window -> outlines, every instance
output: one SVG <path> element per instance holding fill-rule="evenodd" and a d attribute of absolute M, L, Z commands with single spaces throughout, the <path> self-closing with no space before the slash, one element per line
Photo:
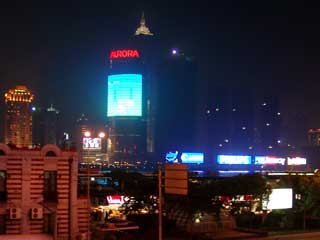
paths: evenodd
<path fill-rule="evenodd" d="M 57 200 L 57 172 L 55 171 L 45 171 L 44 174 L 44 201 L 51 202 L 56 202 Z"/>
<path fill-rule="evenodd" d="M 6 181 L 7 175 L 6 177 L 6 172 L 4 171 L 0 171 L 0 202 L 3 202 L 7 200 L 7 194 Z"/>
<path fill-rule="evenodd" d="M 55 152 L 51 151 L 50 151 L 46 153 L 46 156 L 49 157 L 56 157 L 56 156 Z"/>

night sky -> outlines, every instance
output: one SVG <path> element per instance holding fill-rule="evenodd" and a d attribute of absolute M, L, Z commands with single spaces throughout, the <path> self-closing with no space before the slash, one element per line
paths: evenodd
<path fill-rule="evenodd" d="M 143 2 L 135 1 L 86 1 L 78 0 L 60 5 L 56 4 L 48 5 L 44 2 L 26 1 L 13 2 L 11 7 L 1 6 L 0 13 L 0 89 L 2 95 L 7 89 L 19 84 L 27 85 L 35 94 L 37 103 L 44 105 L 55 104 L 61 111 L 68 127 L 83 112 L 98 120 L 104 119 L 106 111 L 106 76 L 107 68 L 105 62 L 107 50 L 113 43 L 132 36 L 139 23 L 141 12 L 144 10 L 148 28 L 168 47 L 180 47 L 186 54 L 194 56 L 199 64 L 199 81 L 214 81 L 222 85 L 253 85 L 281 95 L 283 112 L 290 113 L 296 112 L 305 116 L 310 127 L 320 127 L 319 101 L 320 59 L 319 8 L 300 1 L 261 1 L 183 1 L 176 3 L 161 1 L 161 4 L 150 1 Z"/>

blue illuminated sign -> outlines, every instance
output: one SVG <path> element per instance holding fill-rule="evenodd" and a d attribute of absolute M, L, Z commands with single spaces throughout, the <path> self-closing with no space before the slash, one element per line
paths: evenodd
<path fill-rule="evenodd" d="M 112 75 L 108 76 L 108 100 L 107 115 L 108 117 L 121 116 L 142 116 L 142 74 L 118 74 L 116 75 Z"/>
<path fill-rule="evenodd" d="M 285 165 L 285 161 L 286 159 L 281 157 L 269 156 L 255 156 L 255 164 L 258 165 L 277 165 L 277 164 L 281 165 Z"/>
<path fill-rule="evenodd" d="M 217 163 L 220 164 L 244 164 L 246 165 L 251 164 L 251 156 L 247 156 L 233 155 L 217 155 Z"/>
<path fill-rule="evenodd" d="M 181 161 L 182 163 L 191 164 L 202 164 L 204 161 L 204 154 L 202 153 L 195 153 L 183 152 L 181 155 Z"/>
<path fill-rule="evenodd" d="M 178 157 L 177 159 L 178 155 L 178 151 L 174 151 L 176 152 L 170 152 L 166 153 L 166 157 L 165 157 L 167 161 L 173 163 L 177 163 L 178 161 Z"/>

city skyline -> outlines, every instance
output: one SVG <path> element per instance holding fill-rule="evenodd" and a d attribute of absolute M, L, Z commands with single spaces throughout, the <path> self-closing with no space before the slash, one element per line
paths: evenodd
<path fill-rule="evenodd" d="M 117 41 L 124 41 L 133 36 L 139 24 L 142 11 L 144 11 L 147 24 L 156 39 L 160 39 L 165 55 L 170 53 L 171 48 L 175 47 L 188 55 L 195 57 L 200 67 L 197 79 L 204 89 L 213 80 L 215 85 L 229 87 L 237 85 L 270 89 L 271 94 L 280 94 L 283 116 L 289 121 L 292 115 L 299 114 L 308 121 L 308 127 L 318 127 L 319 114 L 314 110 L 319 99 L 316 93 L 317 86 L 314 82 L 317 78 L 316 61 L 317 49 L 316 44 L 319 36 L 312 30 L 317 21 L 310 24 L 314 15 L 313 10 L 295 5 L 272 3 L 261 6 L 231 2 L 199 5 L 198 9 L 191 8 L 191 4 L 187 2 L 183 10 L 174 2 L 168 10 L 163 4 L 156 5 L 141 3 L 128 3 L 126 10 L 117 4 L 110 4 L 108 11 L 105 4 L 93 6 L 87 10 L 81 0 L 77 6 L 65 5 L 56 8 L 38 7 L 34 2 L 29 8 L 22 5 L 17 8 L 9 8 L 3 14 L 2 26 L 6 37 L 0 40 L 3 52 L 0 58 L 1 68 L 0 73 L 1 93 L 18 84 L 25 84 L 36 94 L 35 103 L 48 106 L 52 103 L 60 109 L 66 126 L 71 126 L 82 113 L 86 113 L 91 120 L 105 121 L 106 117 L 106 95 L 107 69 L 106 60 L 110 46 Z M 293 17 L 297 17 L 294 22 L 289 21 Z M 75 9 L 70 13 L 71 8 Z"/>

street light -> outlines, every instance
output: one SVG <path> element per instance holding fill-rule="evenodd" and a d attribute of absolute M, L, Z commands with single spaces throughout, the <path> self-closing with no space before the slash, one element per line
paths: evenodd
<path fill-rule="evenodd" d="M 90 240 L 91 236 L 90 235 L 90 228 L 91 208 L 90 191 L 90 166 L 89 168 L 90 160 L 90 144 L 88 145 L 87 158 L 87 198 L 88 216 L 88 228 L 87 235 L 88 235 L 87 239 Z M 86 131 L 84 134 L 85 137 L 90 138 L 91 134 L 91 132 L 90 131 Z M 103 138 L 105 137 L 105 133 L 103 132 L 101 132 L 98 134 L 99 138 Z"/>

